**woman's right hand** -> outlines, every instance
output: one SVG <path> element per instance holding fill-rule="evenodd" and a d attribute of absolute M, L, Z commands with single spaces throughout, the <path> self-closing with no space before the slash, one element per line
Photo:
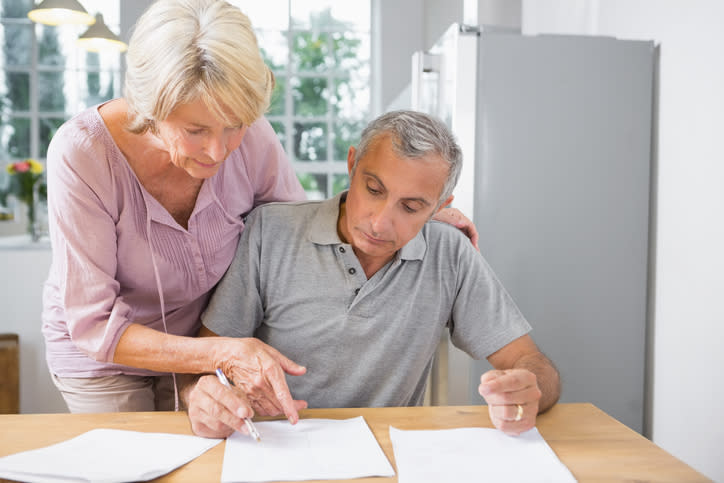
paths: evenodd
<path fill-rule="evenodd" d="M 225 387 L 215 375 L 203 375 L 192 386 L 188 380 L 181 384 L 185 388 L 182 395 L 186 405 L 193 432 L 199 436 L 215 438 L 226 438 L 235 430 L 248 434 L 243 419 L 253 417 L 255 413 L 264 416 L 276 416 L 283 413 L 293 425 L 299 420 L 298 411 L 307 407 L 306 401 L 293 399 L 286 383 L 285 374 L 302 375 L 307 370 L 285 357 L 277 350 L 255 338 L 228 338 L 217 337 L 210 339 L 215 367 L 220 368 L 235 387 Z M 208 329 L 202 328 L 205 336 L 213 336 Z"/>
<path fill-rule="evenodd" d="M 256 413 L 263 416 L 276 416 L 282 414 L 294 425 L 299 419 L 298 410 L 306 407 L 306 401 L 294 400 L 287 385 L 285 375 L 301 376 L 306 373 L 306 368 L 295 363 L 270 346 L 255 338 L 220 338 L 214 341 L 214 357 L 215 367 L 220 368 L 228 378 L 244 396 L 247 404 Z"/>

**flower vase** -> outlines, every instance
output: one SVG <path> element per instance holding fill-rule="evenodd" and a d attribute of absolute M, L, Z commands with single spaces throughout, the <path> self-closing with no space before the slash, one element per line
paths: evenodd
<path fill-rule="evenodd" d="M 37 242 L 39 239 L 39 234 L 37 229 L 36 210 L 34 199 L 30 199 L 25 201 L 27 208 L 27 232 L 30 236 L 33 242 Z"/>

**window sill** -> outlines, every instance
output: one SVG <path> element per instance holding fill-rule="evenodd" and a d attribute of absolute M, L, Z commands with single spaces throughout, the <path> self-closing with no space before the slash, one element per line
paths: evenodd
<path fill-rule="evenodd" d="M 46 237 L 42 238 L 36 242 L 32 241 L 30 235 L 22 234 L 23 235 L 3 236 L 0 237 L 0 251 L 7 250 L 50 250 L 50 240 Z"/>

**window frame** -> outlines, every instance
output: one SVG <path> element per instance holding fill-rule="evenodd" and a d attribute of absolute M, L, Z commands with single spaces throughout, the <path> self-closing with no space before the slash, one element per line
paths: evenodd
<path fill-rule="evenodd" d="M 106 74 L 112 76 L 118 88 L 114 88 L 114 97 L 120 94 L 122 83 L 123 60 L 120 56 L 116 68 L 105 68 L 101 66 L 91 66 L 81 57 L 85 54 L 80 47 L 71 47 L 80 50 L 71 56 L 66 55 L 64 66 L 48 65 L 41 65 L 39 56 L 41 29 L 49 28 L 58 29 L 69 29 L 61 32 L 69 36 L 81 33 L 85 27 L 71 26 L 60 26 L 54 27 L 36 24 L 26 17 L 3 17 L 0 20 L 3 30 L 5 25 L 28 26 L 31 32 L 31 51 L 28 65 L 6 65 L 4 59 L 0 66 L 4 78 L 7 73 L 17 73 L 28 74 L 28 110 L 9 109 L 1 115 L 8 120 L 19 119 L 29 119 L 29 138 L 28 155 L 15 155 L 5 151 L 5 146 L 0 147 L 4 162 L 8 163 L 30 158 L 45 164 L 46 154 L 44 150 L 53 134 L 46 139 L 42 137 L 43 120 L 56 120 L 65 122 L 80 111 L 79 106 L 83 101 L 81 95 L 84 85 L 81 81 L 81 76 L 91 73 Z M 44 73 L 63 73 L 65 84 L 73 84 L 73 95 L 65 98 L 64 110 L 41 110 L 40 76 Z M 108 13 L 115 8 L 121 9 L 123 3 L 119 0 L 115 5 L 104 4 L 101 12 L 105 19 L 117 17 Z M 119 26 L 114 24 L 108 24 L 112 31 L 119 31 Z"/>
<path fill-rule="evenodd" d="M 346 149 L 341 157 L 335 157 L 335 124 L 341 121 L 361 121 L 364 126 L 371 118 L 373 109 L 374 89 L 372 71 L 374 60 L 372 17 L 374 0 L 367 0 L 370 13 L 370 22 L 365 30 L 342 30 L 338 28 L 301 28 L 294 25 L 291 0 L 287 0 L 287 16 L 286 29 L 273 29 L 255 25 L 254 18 L 249 17 L 260 41 L 260 47 L 265 48 L 261 34 L 270 32 L 286 34 L 286 57 L 283 69 L 273 70 L 274 74 L 284 79 L 284 109 L 282 114 L 268 113 L 264 116 L 273 124 L 278 123 L 284 125 L 284 136 L 280 140 L 296 174 L 301 175 L 320 175 L 326 177 L 324 191 L 321 195 L 325 198 L 335 195 L 340 190 L 335 190 L 335 186 L 342 181 L 348 187 L 348 175 Z M 308 33 L 321 34 L 348 33 L 350 32 L 368 36 L 367 80 L 369 92 L 369 102 L 366 107 L 366 112 L 358 119 L 337 116 L 334 112 L 335 106 L 331 101 L 327 100 L 327 108 L 324 115 L 308 116 L 299 115 L 294 112 L 294 100 L 292 82 L 293 78 L 306 78 L 325 79 L 330 97 L 336 92 L 338 80 L 349 77 L 349 72 L 338 68 L 328 69 L 323 72 L 295 71 L 293 60 L 295 35 Z M 326 159 L 313 161 L 297 159 L 294 142 L 295 134 L 295 123 L 323 123 L 326 128 Z M 326 35 L 327 51 L 333 52 L 333 40 L 331 35 Z M 237 0 L 235 4 L 244 12 L 243 2 Z M 307 195 L 314 197 L 315 193 L 307 191 Z M 333 0 L 327 3 L 333 5 Z"/>

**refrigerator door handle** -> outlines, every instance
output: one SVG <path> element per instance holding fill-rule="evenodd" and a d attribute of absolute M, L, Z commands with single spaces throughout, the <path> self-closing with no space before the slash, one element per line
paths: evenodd
<path fill-rule="evenodd" d="M 426 112 L 436 113 L 439 89 L 437 85 L 439 82 L 441 62 L 441 55 L 422 51 L 413 52 L 412 59 L 411 106 L 413 110 L 418 110 Z M 432 87 L 434 93 L 429 92 Z"/>

